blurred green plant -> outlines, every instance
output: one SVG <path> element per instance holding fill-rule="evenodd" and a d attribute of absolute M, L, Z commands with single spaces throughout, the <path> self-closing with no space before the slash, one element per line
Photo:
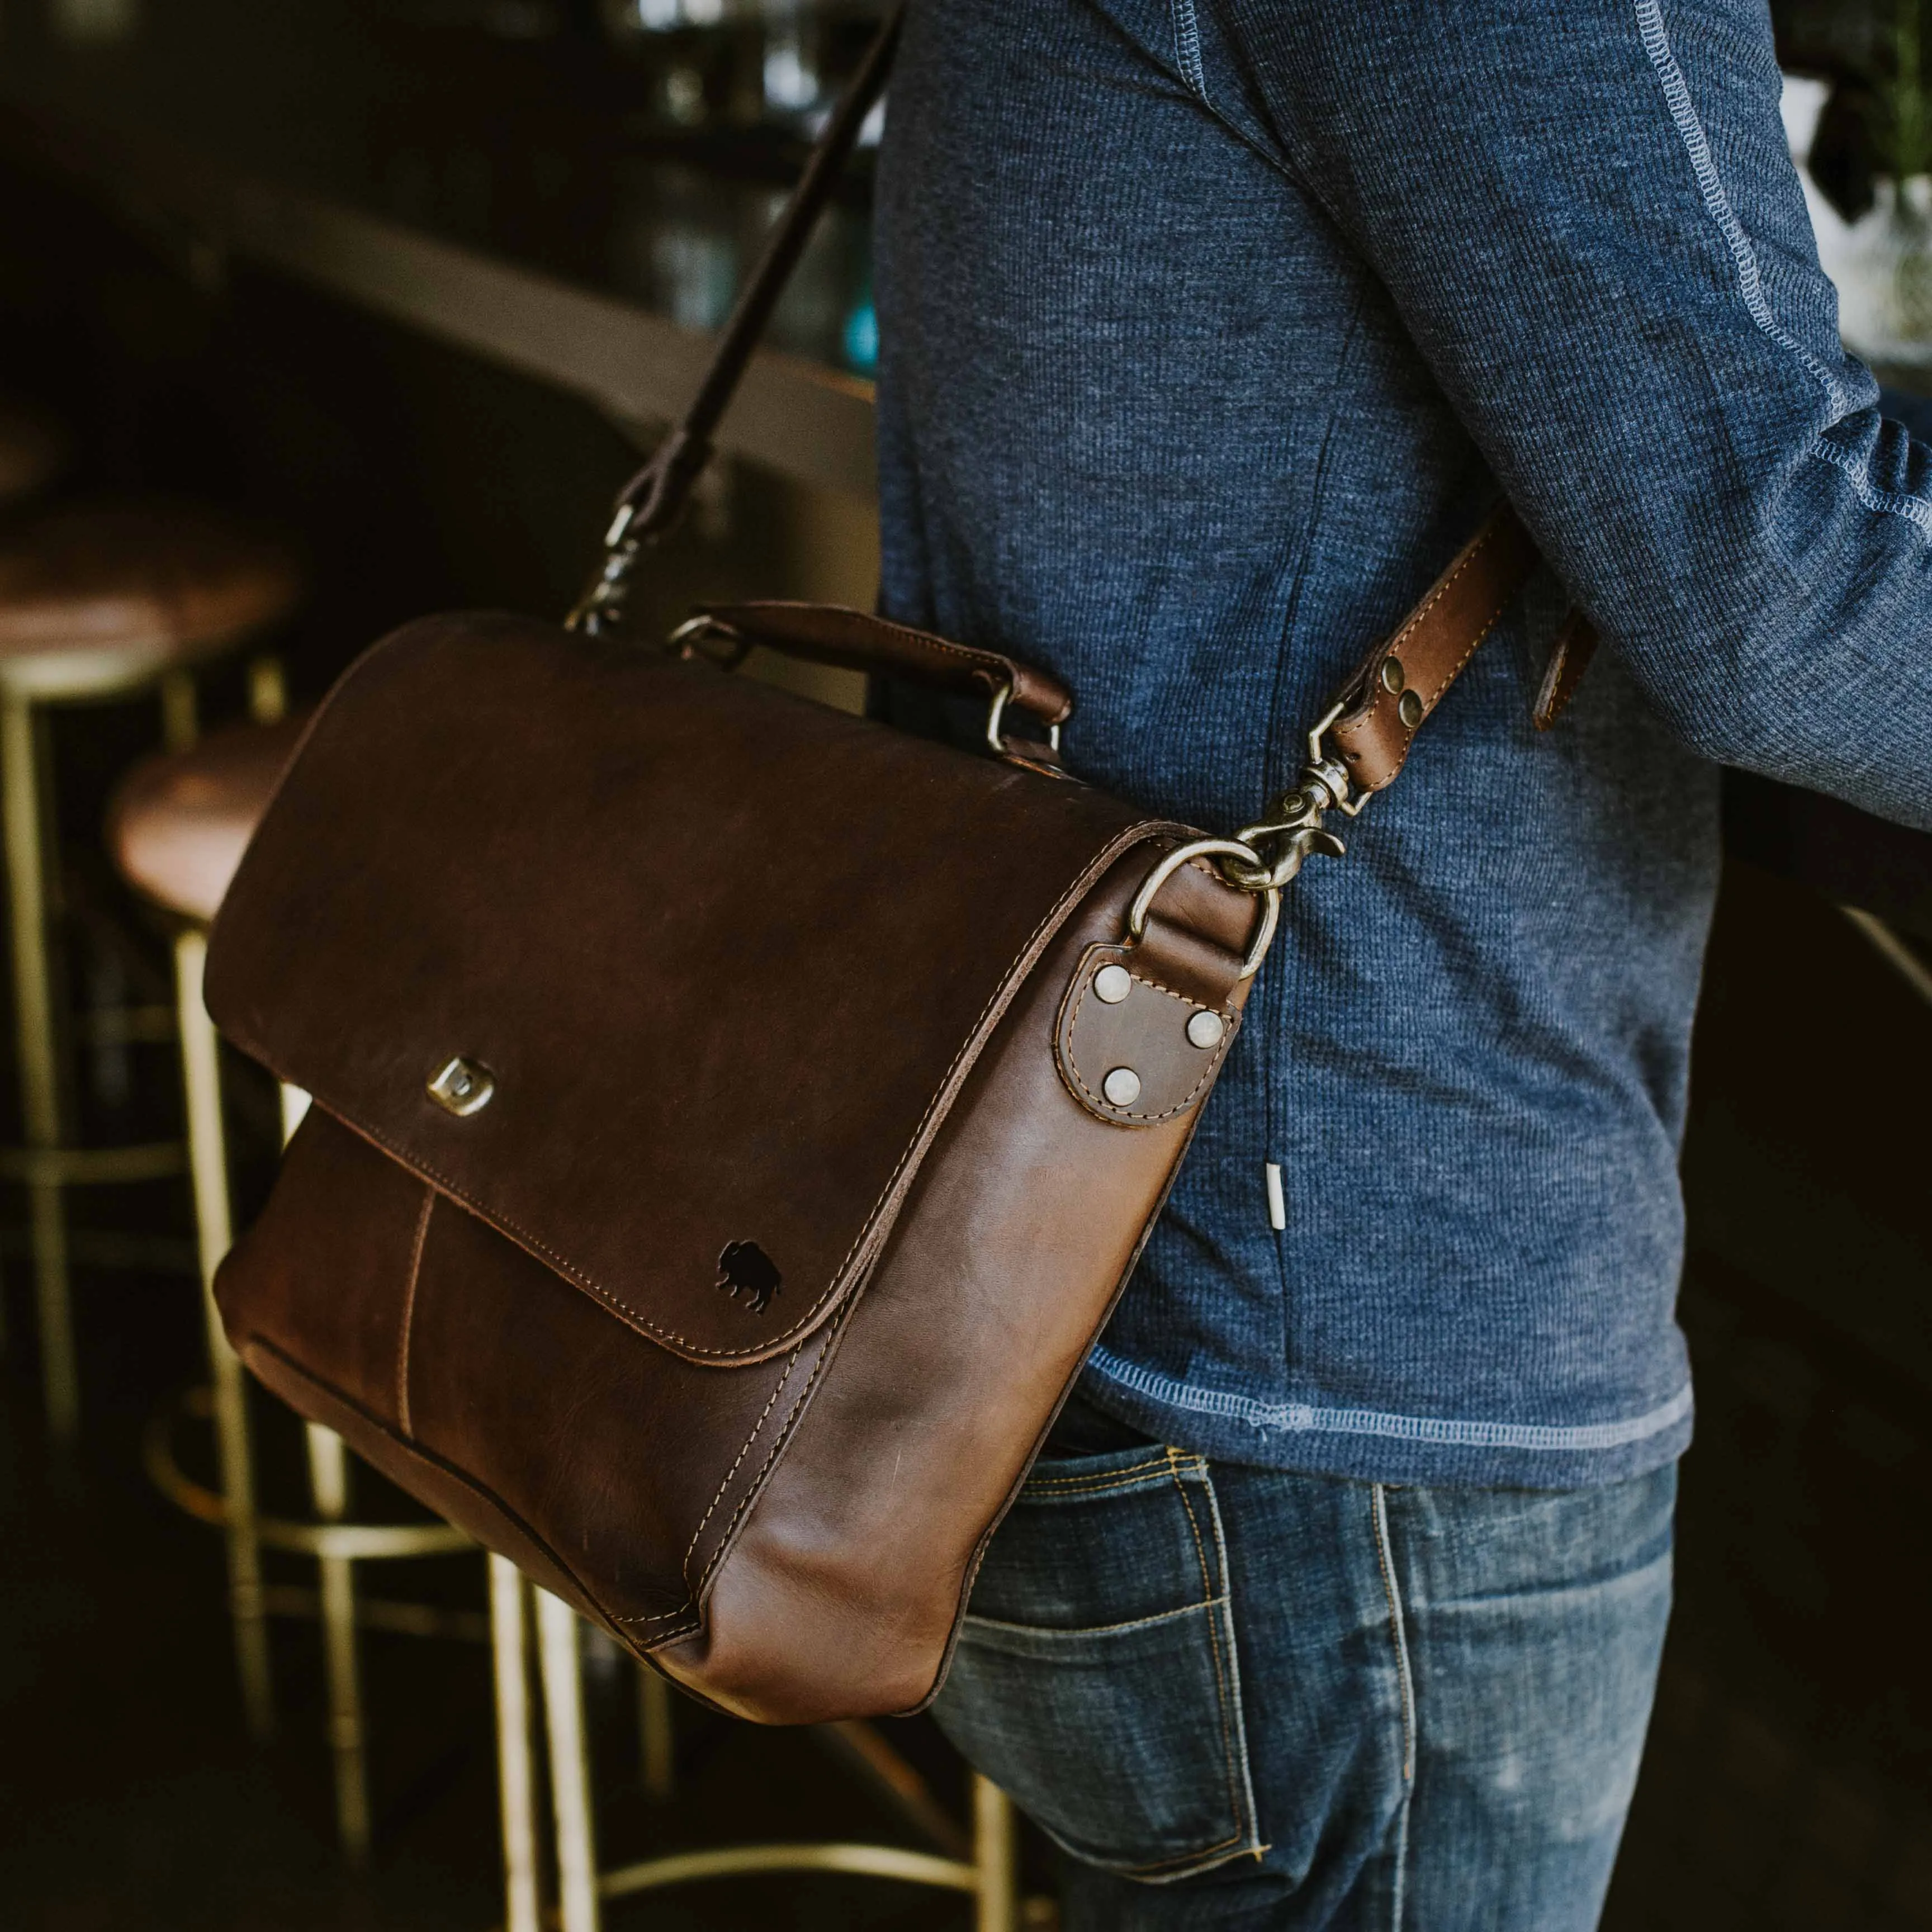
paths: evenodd
<path fill-rule="evenodd" d="M 1922 0 L 1895 0 L 1892 24 L 1891 72 L 1882 80 L 1880 98 L 1885 110 L 1876 171 L 1901 183 L 1928 172 L 1928 138 L 1932 138 L 1924 88 L 1922 57 L 1924 21 Z"/>
<path fill-rule="evenodd" d="M 1786 71 L 1826 80 L 1832 88 L 1810 146 L 1810 168 L 1821 190 L 1846 220 L 1855 220 L 1873 206 L 1876 179 L 1903 180 L 1932 170 L 1932 104 L 1926 96 L 1927 18 L 1932 0 L 1770 0 L 1779 58 Z"/>
<path fill-rule="evenodd" d="M 1892 72 L 1884 94 L 1886 138 L 1881 161 L 1892 179 L 1891 215 L 1894 228 L 1894 297 L 1900 334 L 1906 341 L 1932 342 L 1932 195 L 1928 195 L 1928 117 L 1922 59 L 1923 18 L 1919 0 L 1898 0 L 1894 17 Z"/>
<path fill-rule="evenodd" d="M 1932 100 L 1928 98 L 1928 14 L 1932 0 L 1771 0 L 1780 64 L 1787 71 L 1827 80 L 1832 88 L 1811 139 L 1807 163 L 1817 187 L 1852 229 L 1834 244 L 1831 270 L 1839 286 L 1841 323 L 1849 345 L 1870 359 L 1916 367 L 1932 361 Z"/>

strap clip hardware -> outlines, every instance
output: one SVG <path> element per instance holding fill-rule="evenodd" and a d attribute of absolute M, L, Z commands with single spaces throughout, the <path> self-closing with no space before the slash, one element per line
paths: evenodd
<path fill-rule="evenodd" d="M 1276 892 L 1295 878 L 1309 857 L 1316 853 L 1340 857 L 1346 854 L 1344 842 L 1323 826 L 1324 815 L 1333 810 L 1352 819 L 1366 807 L 1372 794 L 1352 798 L 1349 778 L 1342 764 L 1328 755 L 1324 738 L 1345 708 L 1337 702 L 1308 734 L 1308 760 L 1294 785 L 1276 800 L 1264 820 L 1241 829 L 1234 842 L 1260 854 L 1267 844 L 1278 844 L 1278 853 L 1252 866 L 1234 854 L 1220 856 L 1218 868 L 1229 884 L 1242 890 L 1256 893 Z"/>

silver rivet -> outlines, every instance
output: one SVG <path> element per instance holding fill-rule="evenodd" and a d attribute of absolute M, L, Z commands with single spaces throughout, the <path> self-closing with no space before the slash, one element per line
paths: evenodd
<path fill-rule="evenodd" d="M 1094 976 L 1094 990 L 1097 999 L 1108 1004 L 1119 1004 L 1126 999 L 1131 989 L 1131 976 L 1126 968 L 1115 963 L 1102 966 Z"/>
<path fill-rule="evenodd" d="M 1102 1082 L 1102 1094 L 1110 1106 L 1123 1108 L 1130 1106 L 1141 1094 L 1142 1083 L 1138 1076 L 1132 1069 L 1123 1066 L 1110 1070 Z"/>
<path fill-rule="evenodd" d="M 1403 692 L 1398 706 L 1398 716 L 1404 726 L 1412 730 L 1420 722 L 1424 712 L 1424 704 L 1420 694 L 1413 689 Z"/>
<path fill-rule="evenodd" d="M 494 1094 L 495 1078 L 479 1064 L 458 1057 L 452 1058 L 430 1078 L 425 1088 L 430 1098 L 448 1112 L 460 1118 L 473 1114 L 488 1104 Z"/>
<path fill-rule="evenodd" d="M 1390 694 L 1399 694 L 1403 691 L 1406 683 L 1406 670 L 1400 660 L 1394 656 L 1384 659 L 1381 668 L 1380 680 L 1384 688 Z"/>
<path fill-rule="evenodd" d="M 1186 1023 L 1186 1030 L 1187 1040 L 1196 1047 L 1204 1049 L 1213 1048 L 1220 1042 L 1225 1031 L 1225 1024 L 1219 1013 L 1202 1009 L 1193 1013 Z"/>

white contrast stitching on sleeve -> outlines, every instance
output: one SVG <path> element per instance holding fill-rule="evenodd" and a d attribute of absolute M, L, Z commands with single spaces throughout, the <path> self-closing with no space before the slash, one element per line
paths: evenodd
<path fill-rule="evenodd" d="M 1755 325 L 1774 343 L 1800 362 L 1820 386 L 1836 418 L 1850 412 L 1851 406 L 1838 376 L 1778 323 L 1766 296 L 1756 253 L 1732 208 L 1718 171 L 1708 136 L 1690 98 L 1688 84 L 1672 48 L 1663 18 L 1660 0 L 1634 0 L 1638 32 L 1663 91 L 1668 111 L 1684 144 L 1705 208 L 1724 238 L 1736 269 L 1739 293 Z M 1815 438 L 1808 454 L 1835 467 L 1846 476 L 1861 503 L 1873 512 L 1898 514 L 1932 534 L 1932 504 L 1918 496 L 1885 490 L 1872 483 L 1865 460 L 1821 435 Z"/>

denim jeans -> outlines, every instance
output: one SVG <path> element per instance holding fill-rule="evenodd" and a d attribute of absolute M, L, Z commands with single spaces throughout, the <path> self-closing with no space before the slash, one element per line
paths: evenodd
<path fill-rule="evenodd" d="M 1603 1487 L 1566 1492 L 1408 1487 L 1221 1464 L 1157 1443 L 1042 1459 L 988 1550 L 937 1718 L 950 1738 L 1065 1849 L 1068 1932 L 1152 1932 L 1186 1928 L 1580 1932 L 1597 1924 L 1640 1758 L 1670 1603 L 1675 1466 Z"/>

